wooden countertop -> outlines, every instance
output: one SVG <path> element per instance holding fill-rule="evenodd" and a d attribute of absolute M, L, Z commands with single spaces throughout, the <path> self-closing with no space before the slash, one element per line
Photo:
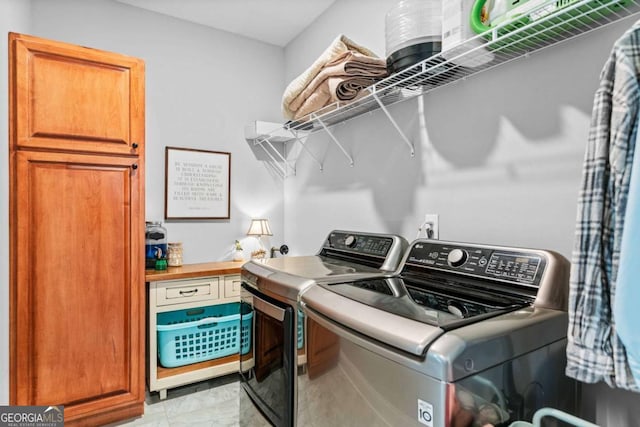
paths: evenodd
<path fill-rule="evenodd" d="M 185 264 L 179 267 L 168 267 L 167 270 L 145 270 L 145 278 L 146 282 L 172 280 L 230 274 L 240 274 L 243 262 L 237 262 L 227 261 L 225 262 L 215 262 L 191 264 Z"/>

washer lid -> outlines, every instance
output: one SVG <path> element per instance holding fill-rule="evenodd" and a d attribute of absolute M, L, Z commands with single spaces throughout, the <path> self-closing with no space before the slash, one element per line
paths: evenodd
<path fill-rule="evenodd" d="M 261 267 L 274 273 L 286 273 L 304 278 L 318 280 L 326 279 L 349 280 L 344 278 L 357 273 L 375 273 L 380 274 L 380 270 L 376 268 L 351 262 L 329 258 L 324 256 L 314 255 L 310 256 L 297 256 L 263 259 L 265 260 L 252 260 L 243 266 L 243 268 L 251 269 L 251 264 L 257 264 Z"/>
<path fill-rule="evenodd" d="M 417 356 L 424 356 L 429 344 L 445 332 L 442 328 L 420 322 L 366 305 L 327 290 L 319 286 L 312 286 L 306 292 L 302 294 L 301 299 L 307 307 L 348 328 L 352 329 L 368 337 Z"/>
<path fill-rule="evenodd" d="M 383 275 L 381 271 L 375 268 L 340 260 L 333 259 L 318 255 L 304 256 L 274 258 L 262 260 L 252 260 L 244 264 L 242 268 L 242 280 L 248 282 L 262 291 L 271 293 L 295 301 L 302 292 L 310 286 L 318 282 L 329 281 L 339 281 L 358 280 Z"/>
<path fill-rule="evenodd" d="M 414 321 L 437 327 L 445 331 L 450 330 L 531 305 L 534 299 L 515 295 L 511 295 L 474 288 L 475 279 L 466 277 L 459 277 L 432 272 L 419 278 L 408 278 L 403 276 L 381 277 L 335 283 L 319 284 L 329 291 L 379 310 Z"/>

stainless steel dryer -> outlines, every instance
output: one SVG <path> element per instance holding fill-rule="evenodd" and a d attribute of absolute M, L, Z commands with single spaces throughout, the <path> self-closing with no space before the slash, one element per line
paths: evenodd
<path fill-rule="evenodd" d="M 390 277 L 325 283 L 308 289 L 301 297 L 301 303 L 308 318 L 308 368 L 306 374 L 299 377 L 299 405 L 305 412 L 298 414 L 299 425 L 321 426 L 412 426 L 445 427 L 506 426 L 516 420 L 530 420 L 536 410 L 544 405 L 576 413 L 576 383 L 564 375 L 567 320 L 566 312 L 569 262 L 559 254 L 549 251 L 417 239 L 409 249 L 399 274 Z"/>
<path fill-rule="evenodd" d="M 389 275 L 397 270 L 408 246 L 408 242 L 400 236 L 335 230 L 328 235 L 318 254 L 310 256 L 285 257 L 250 261 L 242 267 L 241 303 L 248 307 L 242 316 L 252 316 L 253 334 L 241 336 L 241 340 L 250 340 L 251 351 L 241 359 L 240 424 L 244 426 L 258 426 L 272 424 L 278 426 L 294 426 L 297 419 L 297 373 L 305 374 L 307 367 L 306 347 L 308 338 L 305 315 L 299 309 L 299 297 L 310 287 L 319 282 L 358 280 Z"/>

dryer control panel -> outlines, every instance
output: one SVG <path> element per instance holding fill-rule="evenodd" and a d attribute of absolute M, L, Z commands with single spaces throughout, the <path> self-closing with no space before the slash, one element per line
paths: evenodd
<path fill-rule="evenodd" d="M 332 230 L 325 240 L 323 245 L 318 254 L 323 257 L 342 260 L 362 265 L 370 266 L 380 270 L 390 272 L 398 269 L 409 245 L 407 241 L 401 236 L 389 234 L 381 234 L 357 232 L 340 230 Z"/>
<path fill-rule="evenodd" d="M 481 246 L 425 240 L 413 242 L 403 269 L 427 268 L 491 279 L 528 284 L 538 286 L 541 280 L 546 264 L 546 259 L 543 253 L 516 248 Z"/>
<path fill-rule="evenodd" d="M 362 254 L 385 257 L 391 248 L 394 241 L 392 237 L 348 232 L 336 232 L 330 233 L 325 242 L 323 248 L 335 249 Z"/>

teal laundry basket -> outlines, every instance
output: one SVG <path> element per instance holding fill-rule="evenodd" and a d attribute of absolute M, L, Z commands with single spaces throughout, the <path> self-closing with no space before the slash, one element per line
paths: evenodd
<path fill-rule="evenodd" d="M 176 367 L 218 358 L 240 353 L 245 354 L 249 352 L 251 340 L 251 325 L 253 314 L 248 306 L 243 306 L 242 325 L 240 321 L 240 303 L 232 303 L 161 313 L 157 314 L 157 327 L 158 357 L 161 365 L 168 368 Z"/>

